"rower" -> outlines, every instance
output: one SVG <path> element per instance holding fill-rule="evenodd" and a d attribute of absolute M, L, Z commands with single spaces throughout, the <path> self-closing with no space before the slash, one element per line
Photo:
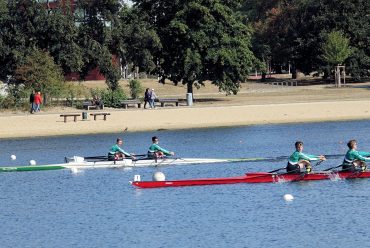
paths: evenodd
<path fill-rule="evenodd" d="M 297 173 L 304 172 L 309 173 L 312 171 L 312 167 L 310 161 L 321 160 L 326 160 L 325 156 L 321 155 L 315 155 L 305 154 L 301 151 L 303 151 L 303 142 L 299 141 L 298 140 L 295 144 L 296 151 L 290 156 L 286 167 L 287 173 Z"/>
<path fill-rule="evenodd" d="M 130 157 L 131 159 L 135 159 L 134 154 L 131 154 L 123 150 L 121 147 L 123 143 L 123 140 L 119 138 L 117 138 L 116 144 L 112 146 L 108 154 L 108 160 L 111 161 L 122 160 L 126 157 Z"/>
<path fill-rule="evenodd" d="M 152 136 L 152 144 L 149 148 L 148 153 L 148 157 L 151 158 L 161 158 L 165 156 L 171 156 L 175 155 L 175 153 L 171 151 L 169 151 L 163 148 L 158 145 L 159 141 L 158 137 L 154 136 L 153 138 Z"/>
<path fill-rule="evenodd" d="M 370 154 L 369 152 L 357 151 L 357 141 L 355 140 L 350 140 L 347 144 L 347 145 L 349 149 L 346 154 L 342 165 L 342 170 L 345 171 L 353 171 L 351 172 L 360 171 L 365 171 L 367 168 L 366 162 L 370 161 Z"/>

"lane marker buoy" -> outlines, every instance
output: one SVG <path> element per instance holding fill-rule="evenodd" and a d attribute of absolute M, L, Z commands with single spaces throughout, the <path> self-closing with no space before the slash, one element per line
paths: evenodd
<path fill-rule="evenodd" d="M 165 181 L 165 174 L 159 171 L 158 171 L 154 173 L 153 176 L 153 181 Z"/>
<path fill-rule="evenodd" d="M 285 201 L 293 201 L 294 199 L 293 195 L 289 194 L 285 194 L 283 197 Z"/>

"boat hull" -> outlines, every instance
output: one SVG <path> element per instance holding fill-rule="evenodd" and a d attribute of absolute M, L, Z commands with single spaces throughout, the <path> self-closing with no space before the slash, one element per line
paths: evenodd
<path fill-rule="evenodd" d="M 42 165 L 38 166 L 24 166 L 6 167 L 0 167 L 0 172 L 22 172 L 33 171 L 52 170 L 56 170 L 65 169 L 65 167 L 61 165 Z"/>
<path fill-rule="evenodd" d="M 212 185 L 226 184 L 249 183 L 271 183 L 284 182 L 307 181 L 311 181 L 331 179 L 333 178 L 338 179 L 366 178 L 370 178 L 370 170 L 365 172 L 320 172 L 308 174 L 283 174 L 259 173 L 248 173 L 243 176 L 223 178 L 212 178 L 194 179 L 184 180 L 162 181 L 137 181 L 129 182 L 134 186 L 141 188 L 148 188 L 171 187 L 193 186 Z"/>
<path fill-rule="evenodd" d="M 182 165 L 199 164 L 212 163 L 216 163 L 239 162 L 235 159 L 219 159 L 187 158 L 164 158 L 155 160 L 153 159 L 142 159 L 136 160 L 126 159 L 118 161 L 97 160 L 95 161 L 86 161 L 82 159 L 81 161 L 71 161 L 66 163 L 60 164 L 43 165 L 25 166 L 16 166 L 8 167 L 6 166 L 0 167 L 0 172 L 16 172 L 35 171 L 48 170 L 71 169 L 86 169 L 109 168 L 136 167 L 157 167 L 161 166 Z"/>

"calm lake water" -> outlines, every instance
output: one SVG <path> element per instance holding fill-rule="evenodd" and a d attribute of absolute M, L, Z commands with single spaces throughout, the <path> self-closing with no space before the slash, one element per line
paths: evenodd
<path fill-rule="evenodd" d="M 156 168 L 136 168 L 132 169 L 99 169 L 73 173 L 69 170 L 8 173 L 0 173 L 0 218 L 1 224 L 0 247 L 7 247 L 299 247 L 370 247 L 369 223 L 370 215 L 370 179 L 267 184 L 245 184 L 139 190 L 129 185 L 135 174 L 140 174 L 143 180 L 150 180 Z M 358 138 L 360 150 L 370 150 L 370 121 L 357 121 L 288 125 L 274 125 L 228 128 L 113 134 L 25 139 L 0 140 L 0 165 L 25 165 L 33 158 L 38 164 L 61 163 L 65 156 L 79 155 L 83 156 L 104 155 L 117 137 L 124 137 L 126 150 L 138 154 L 145 153 L 150 144 L 151 136 L 158 135 L 162 146 L 174 151 L 181 157 L 237 158 L 242 157 L 274 157 L 291 154 L 294 149 L 293 145 L 296 140 L 304 140 L 305 152 L 315 154 L 341 154 L 346 152 L 346 140 Z M 241 175 L 248 171 L 265 171 L 284 166 L 286 161 L 175 166 L 159 168 L 170 179 Z M 339 164 L 343 158 L 335 158 L 320 164 L 321 169 Z M 283 195 L 289 193 L 296 198 L 291 202 L 284 202 Z M 17 160 L 11 161 L 10 154 L 17 154 Z"/>

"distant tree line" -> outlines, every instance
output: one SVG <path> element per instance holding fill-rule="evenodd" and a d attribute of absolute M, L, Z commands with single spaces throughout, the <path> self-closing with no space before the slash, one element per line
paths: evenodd
<path fill-rule="evenodd" d="M 277 68 L 281 65 L 291 64 L 294 78 L 298 69 L 305 74 L 313 72 L 324 73 L 324 77 L 328 77 L 332 70 L 332 60 L 325 55 L 337 51 L 347 56 L 339 56 L 347 66 L 348 72 L 355 78 L 368 77 L 370 73 L 370 1 L 365 0 L 251 0 L 245 0 L 241 9 L 242 14 L 253 27 L 253 51 L 256 57 L 265 62 L 269 62 Z M 324 43 L 332 43 L 336 35 L 335 47 L 326 45 Z M 348 40 L 348 46 L 342 46 Z"/>
<path fill-rule="evenodd" d="M 137 70 L 158 75 L 162 84 L 169 80 L 175 84 L 186 84 L 188 93 L 192 93 L 194 86 L 198 87 L 208 80 L 219 87 L 220 91 L 233 94 L 237 93 L 241 84 L 253 70 L 266 71 L 268 64 L 280 69 L 290 64 L 294 78 L 298 70 L 307 74 L 313 72 L 322 73 L 326 78 L 331 74 L 333 62 L 346 64 L 349 72 L 354 78 L 369 77 L 370 59 L 370 36 L 369 17 L 370 1 L 364 0 L 188 0 L 133 0 L 133 5 L 129 6 L 118 0 L 77 0 L 75 6 L 69 6 L 69 1 L 60 1 L 58 8 L 48 9 L 44 1 L 24 0 L 0 0 L 0 78 L 11 76 L 17 83 L 34 87 L 38 85 L 51 94 L 56 94 L 62 76 L 74 71 L 83 79 L 91 69 L 98 68 L 106 78 L 107 85 L 111 91 L 119 90 L 118 82 L 121 77 L 121 65 L 130 65 Z M 44 79 L 30 76 L 33 70 L 38 70 L 42 60 L 48 61 L 49 68 L 53 68 L 52 62 L 59 68 Z M 53 82 L 52 86 L 40 85 L 43 80 Z"/>

